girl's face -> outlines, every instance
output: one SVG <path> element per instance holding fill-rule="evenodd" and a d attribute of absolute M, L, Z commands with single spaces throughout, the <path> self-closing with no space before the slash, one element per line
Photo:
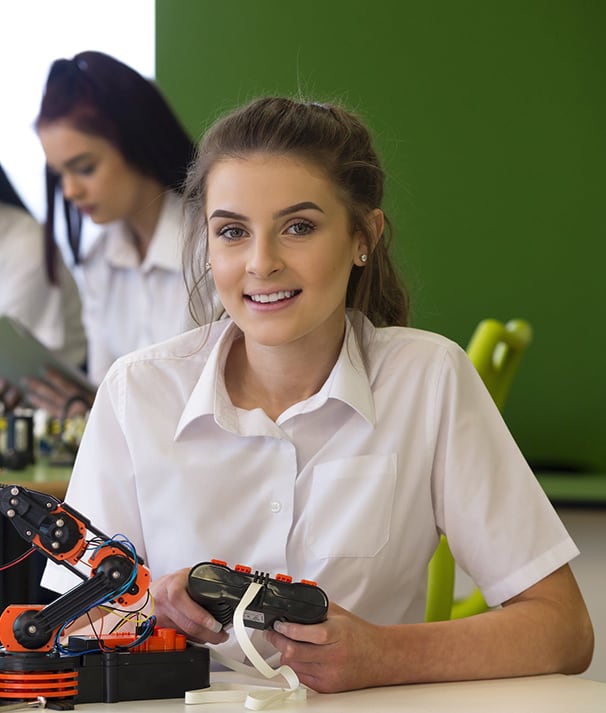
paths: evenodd
<path fill-rule="evenodd" d="M 347 284 L 353 264 L 362 265 L 359 255 L 369 252 L 361 232 L 352 234 L 345 206 L 332 183 L 314 164 L 294 158 L 254 153 L 247 158 L 222 160 L 213 167 L 208 175 L 206 214 L 208 229 L 208 253 L 216 288 L 226 310 L 243 331 L 247 341 L 269 346 L 289 344 L 305 339 L 333 340 L 342 338 Z"/>
<path fill-rule="evenodd" d="M 60 120 L 39 128 L 38 133 L 45 153 L 48 166 L 60 176 L 64 197 L 75 204 L 83 214 L 88 215 L 96 224 L 103 224 L 118 220 L 128 220 L 144 206 L 147 198 L 144 187 L 150 180 L 127 163 L 120 152 L 107 140 L 101 137 L 76 130 L 66 121 Z"/>

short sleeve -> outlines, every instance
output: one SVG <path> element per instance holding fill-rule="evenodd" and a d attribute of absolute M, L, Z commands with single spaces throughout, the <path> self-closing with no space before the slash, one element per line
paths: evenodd
<path fill-rule="evenodd" d="M 436 519 L 439 529 L 446 534 L 455 559 L 480 587 L 489 605 L 495 605 L 521 592 L 576 556 L 578 551 L 530 468 L 487 390 L 464 351 L 453 345 L 445 353 L 436 395 L 436 443 L 432 482 Z"/>

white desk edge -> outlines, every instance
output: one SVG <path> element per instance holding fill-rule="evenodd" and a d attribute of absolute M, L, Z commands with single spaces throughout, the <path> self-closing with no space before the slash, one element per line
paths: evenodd
<path fill-rule="evenodd" d="M 292 713 L 308 711 L 315 713 L 349 713 L 354 711 L 369 713 L 487 713 L 599 713 L 606 711 L 606 684 L 575 676 L 550 675 L 532 677 L 482 681 L 411 685 L 381 688 L 326 695 L 309 691 L 306 702 L 284 704 L 268 708 L 268 713 Z M 245 713 L 244 703 L 226 703 L 186 705 L 182 699 L 121 702 L 112 704 L 78 704 L 75 709 L 84 713 L 149 713 L 153 711 L 170 713 Z M 217 680 L 239 682 L 239 678 L 232 674 L 211 673 L 211 681 Z"/>

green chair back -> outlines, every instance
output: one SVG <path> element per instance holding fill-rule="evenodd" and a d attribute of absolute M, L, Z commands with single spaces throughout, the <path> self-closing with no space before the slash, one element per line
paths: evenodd
<path fill-rule="evenodd" d="M 502 411 L 514 377 L 524 353 L 532 340 L 532 330 L 528 322 L 520 319 L 511 320 L 505 324 L 493 319 L 486 319 L 479 323 L 467 347 L 467 354 L 477 370 L 498 408 Z"/>
<path fill-rule="evenodd" d="M 521 319 L 515 319 L 504 324 L 494 319 L 487 319 L 480 322 L 473 334 L 467 348 L 467 353 L 499 409 L 502 410 L 521 359 L 532 339 L 532 329 L 529 323 Z M 442 535 L 438 546 L 428 566 L 428 572 L 425 620 L 429 622 L 460 618 L 480 613 L 488 608 L 478 587 L 468 597 L 459 601 L 454 601 L 455 571 L 455 563 L 446 538 Z"/>

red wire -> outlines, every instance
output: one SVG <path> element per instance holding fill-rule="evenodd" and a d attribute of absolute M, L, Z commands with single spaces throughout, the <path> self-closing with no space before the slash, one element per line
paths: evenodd
<path fill-rule="evenodd" d="M 17 558 L 10 562 L 0 566 L 0 571 L 3 571 L 12 567 L 18 564 L 23 561 L 36 551 L 36 547 L 32 547 Z"/>

